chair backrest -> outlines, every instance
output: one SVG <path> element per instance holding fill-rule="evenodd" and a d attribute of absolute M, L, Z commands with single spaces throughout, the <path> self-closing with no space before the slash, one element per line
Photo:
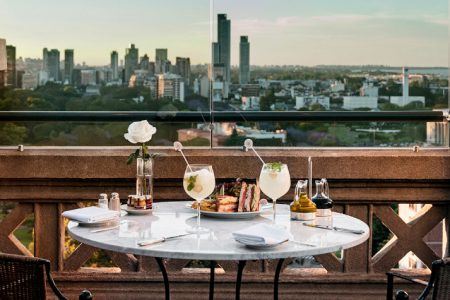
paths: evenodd
<path fill-rule="evenodd" d="M 433 262 L 432 273 L 435 273 L 434 277 L 434 281 L 432 297 L 433 300 L 437 300 L 450 299 L 450 258 L 444 258 L 444 259 Z"/>
<path fill-rule="evenodd" d="M 31 257 L 0 253 L 0 299 L 10 300 L 17 299 L 46 299 L 46 283 L 45 276 L 46 272 L 45 267 L 48 261 L 42 259 Z"/>

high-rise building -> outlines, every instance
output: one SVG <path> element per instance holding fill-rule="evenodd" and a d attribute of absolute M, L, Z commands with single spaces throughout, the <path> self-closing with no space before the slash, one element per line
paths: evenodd
<path fill-rule="evenodd" d="M 220 62 L 220 61 L 219 44 L 216 42 L 214 42 L 212 47 L 213 49 L 213 64 L 219 64 Z"/>
<path fill-rule="evenodd" d="M 157 75 L 157 98 L 169 98 L 174 100 L 178 100 L 184 103 L 184 83 L 181 76 L 173 74 L 167 73 L 165 74 L 161 74 Z"/>
<path fill-rule="evenodd" d="M 168 51 L 169 50 L 160 48 L 155 50 L 155 72 L 158 74 L 163 74 L 170 71 L 170 64 L 168 67 Z"/>
<path fill-rule="evenodd" d="M 47 70 L 48 58 L 48 50 L 49 49 L 45 48 L 43 50 L 42 70 L 45 71 Z"/>
<path fill-rule="evenodd" d="M 124 82 L 128 83 L 131 77 L 131 76 L 138 67 L 139 52 L 138 51 L 134 44 L 131 44 L 129 49 L 128 47 L 126 50 L 125 59 L 125 75 Z"/>
<path fill-rule="evenodd" d="M 248 84 L 250 81 L 250 44 L 248 40 L 248 36 L 241 36 L 240 39 L 240 53 L 239 74 L 239 78 L 240 84 Z"/>
<path fill-rule="evenodd" d="M 216 95 L 216 99 L 228 98 L 229 88 L 231 81 L 231 21 L 227 19 L 227 14 L 218 14 L 217 42 L 213 43 L 212 47 L 213 49 L 213 66 L 212 79 L 216 82 L 212 85 L 217 87 L 215 90 Z M 215 75 L 219 72 L 222 73 L 222 77 L 221 82 L 217 81 L 217 76 Z M 215 70 L 219 67 L 220 71 Z M 220 90 L 221 95 L 218 94 L 219 90 Z M 219 85 L 221 88 L 219 89 Z"/>
<path fill-rule="evenodd" d="M 0 39 L 0 88 L 4 87 L 6 84 L 6 80 L 7 62 L 6 44 L 6 40 L 4 39 Z"/>
<path fill-rule="evenodd" d="M 60 54 L 59 50 L 55 49 L 48 51 L 47 48 L 44 48 L 43 52 L 44 68 L 44 72 L 45 70 L 48 74 L 48 80 L 57 82 L 60 81 Z"/>
<path fill-rule="evenodd" d="M 163 61 L 168 60 L 168 49 L 159 48 L 155 50 L 155 62 L 159 61 Z"/>
<path fill-rule="evenodd" d="M 149 62 L 150 64 L 149 58 L 147 54 L 145 54 L 142 58 L 141 56 L 140 64 L 139 68 L 142 70 L 149 70 Z"/>
<path fill-rule="evenodd" d="M 190 86 L 191 79 L 191 75 L 190 58 L 177 57 L 176 60 L 176 66 L 177 74 L 184 78 L 184 82 L 186 87 Z"/>
<path fill-rule="evenodd" d="M 6 45 L 7 61 L 6 81 L 6 85 L 12 87 L 16 87 L 17 85 L 16 63 L 16 49 L 15 47 L 11 45 Z"/>
<path fill-rule="evenodd" d="M 116 51 L 112 51 L 111 54 L 110 61 L 111 59 L 110 65 L 112 72 L 112 79 L 113 81 L 117 81 L 119 78 L 119 70 L 118 61 L 119 63 L 118 56 L 118 52 Z"/>
<path fill-rule="evenodd" d="M 64 67 L 64 82 L 68 84 L 73 84 L 73 80 L 74 60 L 74 50 L 72 49 L 67 49 L 65 50 Z"/>
<path fill-rule="evenodd" d="M 219 56 L 219 63 L 223 64 L 225 68 L 225 80 L 229 85 L 231 77 L 231 21 L 227 19 L 227 14 L 218 14 L 218 34 Z"/>

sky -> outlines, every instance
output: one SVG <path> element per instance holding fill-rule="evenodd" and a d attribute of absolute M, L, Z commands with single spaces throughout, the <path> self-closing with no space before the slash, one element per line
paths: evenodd
<path fill-rule="evenodd" d="M 449 55 L 448 0 L 215 0 L 212 11 L 215 17 L 218 13 L 226 13 L 231 20 L 232 40 L 232 65 L 239 62 L 239 35 L 248 35 L 251 46 L 250 60 L 252 65 L 364 65 L 368 64 L 398 66 L 448 66 Z M 117 50 L 121 60 L 129 43 L 135 43 L 141 56 L 146 53 L 154 60 L 154 48 L 169 48 L 169 59 L 174 61 L 176 56 L 190 57 L 193 64 L 206 63 L 210 60 L 210 0 L 70 0 L 0 0 L 0 38 L 17 47 L 17 55 L 24 57 L 42 57 L 42 48 L 75 49 L 75 62 L 93 65 L 105 65 L 109 63 L 109 55 L 112 50 Z"/>

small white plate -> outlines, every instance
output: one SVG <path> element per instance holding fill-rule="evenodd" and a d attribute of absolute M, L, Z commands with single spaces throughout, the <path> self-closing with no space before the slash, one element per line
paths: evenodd
<path fill-rule="evenodd" d="M 288 240 L 283 241 L 279 243 L 271 244 L 259 245 L 261 244 L 248 244 L 241 241 L 235 239 L 235 241 L 243 245 L 244 245 L 249 248 L 254 249 L 265 249 L 272 248 L 278 246 L 287 242 Z"/>
<path fill-rule="evenodd" d="M 273 207 L 270 205 L 264 205 L 266 206 L 261 206 L 260 211 L 250 212 L 226 212 L 204 211 L 202 210 L 200 211 L 203 216 L 214 218 L 227 219 L 249 219 L 254 218 L 258 216 L 263 212 L 270 210 Z M 192 205 L 187 205 L 187 208 L 191 209 L 193 211 L 197 212 L 197 208 L 192 208 Z"/>
<path fill-rule="evenodd" d="M 111 226 L 118 225 L 120 219 L 118 218 L 110 220 L 109 220 L 92 223 L 83 222 L 75 221 L 76 222 L 80 225 L 78 226 L 87 227 L 96 227 Z"/>
<path fill-rule="evenodd" d="M 153 211 L 153 209 L 138 209 L 131 207 L 130 207 L 125 204 L 121 206 L 121 209 L 127 212 L 128 214 L 133 215 L 144 215 L 151 214 Z"/>

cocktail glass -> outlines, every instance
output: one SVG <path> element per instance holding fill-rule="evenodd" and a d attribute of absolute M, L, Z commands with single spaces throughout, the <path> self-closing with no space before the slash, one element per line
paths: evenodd
<path fill-rule="evenodd" d="M 203 233 L 208 232 L 208 229 L 201 227 L 200 215 L 200 209 L 201 201 L 212 194 L 215 188 L 215 178 L 212 166 L 210 165 L 205 165 L 195 164 L 193 165 L 188 165 L 186 168 L 183 181 L 183 186 L 186 193 L 192 198 L 197 201 L 197 225 L 193 227 L 188 230 L 189 233 Z"/>
<path fill-rule="evenodd" d="M 287 164 L 277 163 L 265 163 L 262 168 L 260 174 L 259 181 L 260 187 L 263 193 L 269 197 L 273 202 L 273 222 L 275 222 L 276 214 L 276 201 L 284 195 L 289 191 L 291 184 L 291 180 L 290 175 Z"/>

